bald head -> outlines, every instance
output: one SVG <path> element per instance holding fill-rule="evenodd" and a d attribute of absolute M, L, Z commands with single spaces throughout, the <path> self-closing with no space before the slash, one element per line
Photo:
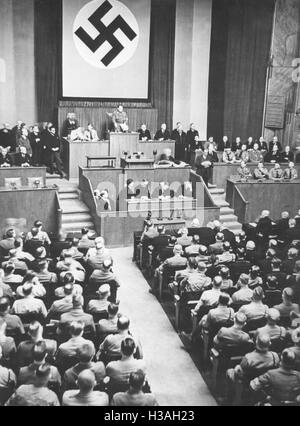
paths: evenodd
<path fill-rule="evenodd" d="M 89 371 L 88 369 L 81 372 L 78 377 L 78 381 L 77 383 L 79 388 L 81 392 L 87 393 L 92 391 L 94 388 L 96 384 L 95 374 L 90 370 Z"/>

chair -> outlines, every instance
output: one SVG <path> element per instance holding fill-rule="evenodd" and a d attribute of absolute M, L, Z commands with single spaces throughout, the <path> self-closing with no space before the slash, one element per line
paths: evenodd
<path fill-rule="evenodd" d="M 104 319 L 108 319 L 108 313 L 107 311 L 103 311 L 101 312 L 100 312 L 93 314 L 94 323 L 96 324 L 97 323 L 101 320 Z"/>
<path fill-rule="evenodd" d="M 178 271 L 186 269 L 186 265 L 182 265 L 184 266 L 173 267 L 165 266 L 162 271 L 159 271 L 158 282 L 158 290 L 159 300 L 162 300 L 163 288 L 164 285 L 174 281 L 175 273 Z"/>
<path fill-rule="evenodd" d="M 210 360 L 212 364 L 212 386 L 215 391 L 217 387 L 217 378 L 219 371 L 220 366 L 223 365 L 226 371 L 230 366 L 234 366 L 241 362 L 242 359 L 245 355 L 253 350 L 254 346 L 255 345 L 251 342 L 238 346 L 234 346 L 230 345 L 225 347 L 218 351 L 216 348 L 211 349 L 210 354 Z"/>
<path fill-rule="evenodd" d="M 279 290 L 265 290 L 265 296 L 264 303 L 270 308 L 277 305 L 281 303 L 282 299 L 282 292 Z"/>
<path fill-rule="evenodd" d="M 190 307 L 197 304 L 201 296 L 202 292 L 203 291 L 198 291 L 200 292 L 184 292 L 180 294 L 182 295 L 175 295 L 174 297 L 175 313 L 175 327 L 178 332 L 180 329 L 180 324 L 182 316 L 188 312 Z"/>
<path fill-rule="evenodd" d="M 248 333 L 252 331 L 256 331 L 256 330 L 265 326 L 267 321 L 266 317 L 262 317 L 257 319 L 248 321 L 244 328 L 244 331 Z"/>
<path fill-rule="evenodd" d="M 17 314 L 17 315 L 21 320 L 24 326 L 26 326 L 35 321 L 36 321 L 42 324 L 42 326 L 45 322 L 45 318 L 39 313 L 27 313 L 25 314 Z"/>
<path fill-rule="evenodd" d="M 205 362 L 209 359 L 209 350 L 211 349 L 213 342 L 214 337 L 217 335 L 221 328 L 228 328 L 232 326 L 234 322 L 233 319 L 229 319 L 229 320 L 217 322 L 208 330 L 209 329 L 204 329 L 202 330 L 203 350 L 203 358 Z"/>

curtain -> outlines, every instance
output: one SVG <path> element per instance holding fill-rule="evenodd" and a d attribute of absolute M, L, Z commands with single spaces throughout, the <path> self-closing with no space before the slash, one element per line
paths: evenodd
<path fill-rule="evenodd" d="M 38 121 L 53 121 L 56 125 L 57 117 L 56 110 L 60 93 L 61 54 L 61 20 L 62 0 L 35 0 L 35 60 L 36 82 L 36 93 L 37 101 Z"/>
<path fill-rule="evenodd" d="M 8 122 L 13 127 L 17 120 L 22 120 L 29 124 L 33 123 L 36 118 L 34 64 L 34 47 L 33 13 L 34 5 L 33 0 L 0 0 L 0 123 Z"/>
<path fill-rule="evenodd" d="M 172 0 L 152 0 L 151 21 L 150 48 L 150 97 L 153 107 L 158 108 L 158 127 L 161 123 L 166 122 L 169 129 L 171 129 L 173 118 L 173 97 L 174 75 L 174 59 L 175 37 L 175 29 L 176 1 Z"/>
<path fill-rule="evenodd" d="M 210 103 L 216 106 L 216 98 L 218 102 L 216 109 L 211 108 L 209 121 L 210 125 L 209 132 L 215 135 L 212 131 L 213 114 L 216 113 L 217 125 L 217 135 L 219 139 L 224 133 L 231 139 L 239 135 L 244 140 L 251 136 L 257 138 L 261 136 L 265 93 L 266 75 L 270 51 L 275 0 L 214 0 L 214 11 L 219 7 L 225 7 L 224 22 L 217 28 L 218 20 L 215 20 L 217 15 L 213 16 L 214 31 L 218 34 L 213 39 L 214 44 L 223 34 L 224 39 L 223 44 L 224 50 L 222 55 L 223 59 L 219 59 L 222 65 L 219 74 L 215 68 L 211 75 L 210 88 L 210 97 L 215 101 Z M 211 66 L 216 68 L 218 64 L 212 53 L 211 60 Z M 218 82 L 218 78 L 224 82 Z"/>

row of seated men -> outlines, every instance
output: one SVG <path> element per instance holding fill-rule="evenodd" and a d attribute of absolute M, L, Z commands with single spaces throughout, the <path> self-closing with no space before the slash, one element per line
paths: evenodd
<path fill-rule="evenodd" d="M 162 290 L 173 295 L 179 315 L 177 327 L 182 331 L 181 337 L 188 350 L 199 352 L 202 347 L 204 359 L 210 358 L 214 366 L 222 361 L 223 370 L 229 369 L 227 373 L 229 391 L 228 403 L 234 394 L 231 388 L 242 384 L 247 403 L 265 403 L 274 405 L 287 403 L 298 404 L 296 400 L 300 393 L 300 356 L 299 339 L 300 331 L 298 327 L 300 315 L 300 230 L 299 221 L 286 217 L 286 211 L 273 229 L 278 234 L 260 234 L 266 217 L 264 212 L 263 217 L 257 225 L 256 238 L 250 240 L 244 232 L 237 236 L 232 236 L 216 222 L 214 226 L 204 229 L 190 228 L 177 237 L 168 237 L 174 242 L 172 255 L 168 246 L 157 247 L 157 234 L 153 240 L 149 239 L 149 230 L 153 234 L 158 231 L 148 227 L 141 238 L 150 250 L 152 264 L 150 269 L 154 274 L 151 292 L 157 294 L 159 283 L 163 286 Z M 215 384 L 218 371 L 214 368 L 211 373 Z M 187 333 L 192 325 L 192 333 Z M 147 267 L 148 258 L 143 266 Z"/>
<path fill-rule="evenodd" d="M 82 229 L 82 235 L 70 240 L 60 237 L 58 241 L 53 241 L 43 229 L 41 221 L 36 221 L 31 231 L 20 236 L 14 229 L 10 229 L 0 242 L 1 252 L 0 285 L 0 404 L 11 406 L 55 406 L 60 404 L 70 406 L 107 406 L 111 404 L 115 406 L 154 406 L 158 403 L 151 393 L 146 374 L 146 367 L 139 338 L 130 332 L 130 320 L 121 313 L 117 293 L 119 283 L 113 271 L 113 260 L 101 237 L 96 238 L 86 229 Z"/>

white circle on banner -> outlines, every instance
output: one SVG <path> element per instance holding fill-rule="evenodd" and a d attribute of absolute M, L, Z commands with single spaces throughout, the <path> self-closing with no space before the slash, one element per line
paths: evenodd
<path fill-rule="evenodd" d="M 139 40 L 139 28 L 137 20 L 129 8 L 124 4 L 117 0 L 93 0 L 85 5 L 76 16 L 73 27 L 73 37 L 76 48 L 83 59 L 91 65 L 98 68 L 107 70 L 119 67 L 123 65 L 130 60 L 136 51 Z"/>

